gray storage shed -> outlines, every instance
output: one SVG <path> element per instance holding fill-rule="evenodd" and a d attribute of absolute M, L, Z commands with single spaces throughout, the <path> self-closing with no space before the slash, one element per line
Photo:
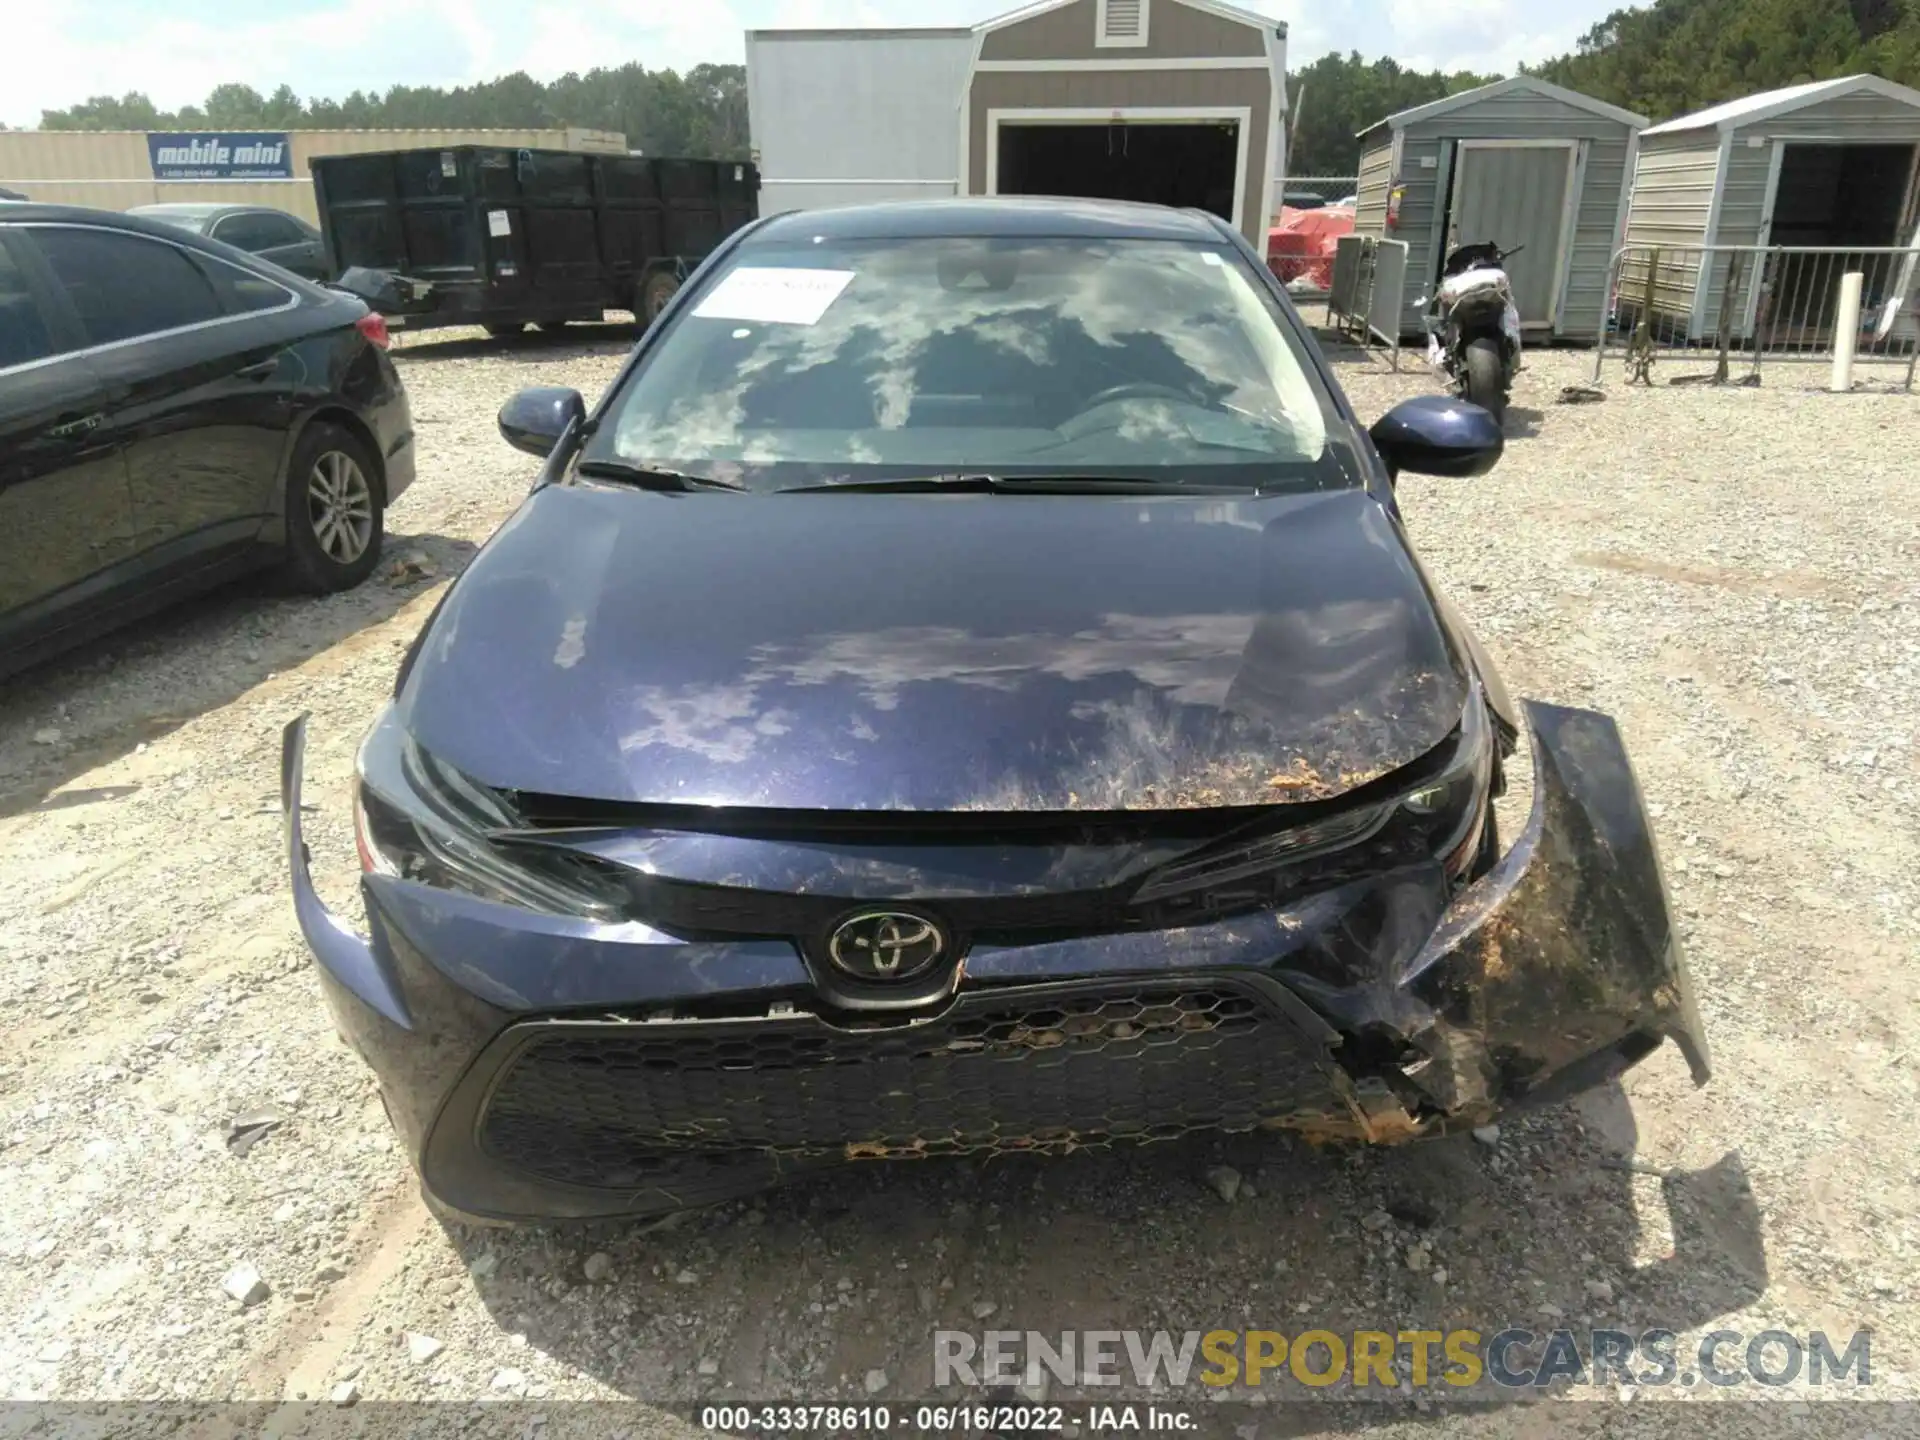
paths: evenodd
<path fill-rule="evenodd" d="M 1663 248 L 1661 308 L 1687 320 L 1688 339 L 1717 334 L 1732 253 L 1714 253 L 1703 262 L 1701 246 L 1905 246 L 1915 238 L 1920 211 L 1920 92 L 1871 75 L 1855 75 L 1765 92 L 1654 126 L 1644 131 L 1627 231 L 1630 246 Z M 1737 334 L 1751 334 L 1762 290 L 1761 266 L 1747 264 L 1744 297 L 1736 290 L 1731 313 Z M 1677 294 L 1669 277 L 1687 277 Z M 1703 269 L 1708 282 L 1692 283 Z"/>
<path fill-rule="evenodd" d="M 976 49 L 961 106 L 961 195 L 1040 194 L 1146 200 L 1208 209 L 1232 222 L 1262 251 L 1275 206 L 1275 178 L 1284 173 L 1285 24 L 1217 0 L 1042 0 L 976 27 Z"/>
<path fill-rule="evenodd" d="M 1286 26 L 1273 18 L 1217 0 L 1037 0 L 1023 8 L 965 29 L 749 31 L 746 46 L 747 92 L 755 158 L 762 168 L 761 213 L 937 195 L 1047 194 L 1144 201 L 1213 210 L 1262 249 L 1285 174 Z"/>
<path fill-rule="evenodd" d="M 1587 342 L 1597 340 L 1611 261 L 1622 228 L 1639 134 L 1646 118 L 1528 75 L 1473 89 L 1389 116 L 1363 132 L 1355 229 L 1359 233 L 1403 240 L 1410 246 L 1402 329 L 1409 334 L 1421 331 L 1422 300 L 1433 293 L 1446 253 L 1461 244 L 1495 241 L 1505 249 L 1525 247 L 1509 264 L 1524 328 L 1543 338 Z"/>

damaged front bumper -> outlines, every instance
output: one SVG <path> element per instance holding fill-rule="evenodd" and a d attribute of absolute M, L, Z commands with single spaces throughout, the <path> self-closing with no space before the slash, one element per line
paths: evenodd
<path fill-rule="evenodd" d="M 1697 1085 L 1711 1076 L 1708 1050 L 1642 798 L 1615 724 L 1599 713 L 1529 702 L 1526 707 L 1534 760 L 1533 805 L 1524 828 L 1492 870 L 1456 897 L 1406 964 L 1358 985 L 1321 994 L 1310 980 L 1302 987 L 1359 1032 L 1400 1046 L 1396 1073 L 1376 1075 L 1357 1127 L 1369 1139 L 1476 1124 L 1502 1110 L 1552 1103 L 1614 1077 L 1670 1038 L 1679 1046 Z"/>
<path fill-rule="evenodd" d="M 1289 1128 L 1312 1136 L 1386 1142 L 1477 1125 L 1516 1107 L 1548 1103 L 1612 1078 L 1671 1038 L 1703 1084 L 1709 1059 L 1642 801 L 1615 725 L 1604 715 L 1531 703 L 1534 803 L 1522 832 L 1488 874 L 1453 897 L 1437 862 L 1372 876 L 1274 911 L 1181 928 L 972 948 L 958 992 L 935 1011 L 906 1018 L 844 1018 L 824 1009 L 800 951 L 783 939 L 684 944 L 646 928 L 543 915 L 372 874 L 361 881 L 372 938 L 361 938 L 332 916 L 314 893 L 299 819 L 304 720 L 287 727 L 282 794 L 296 909 L 341 1032 L 377 1072 L 392 1118 L 430 1194 L 445 1207 L 485 1220 L 643 1215 L 729 1198 L 821 1164 L 866 1159 L 1065 1150 L 1213 1129 Z"/>

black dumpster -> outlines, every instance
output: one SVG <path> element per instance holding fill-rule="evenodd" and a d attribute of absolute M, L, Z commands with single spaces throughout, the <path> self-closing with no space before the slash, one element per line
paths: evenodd
<path fill-rule="evenodd" d="M 606 309 L 629 310 L 649 322 L 689 271 L 721 240 L 756 217 L 759 175 L 751 163 L 477 146 L 318 156 L 310 162 L 331 274 L 406 326 L 483 325 L 496 334 L 516 331 L 529 322 L 545 325 L 602 318 Z"/>

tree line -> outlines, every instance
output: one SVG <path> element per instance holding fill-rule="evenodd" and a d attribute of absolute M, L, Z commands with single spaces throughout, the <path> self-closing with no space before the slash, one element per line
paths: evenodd
<path fill-rule="evenodd" d="M 1355 51 L 1344 57 L 1331 53 L 1289 74 L 1289 93 L 1294 109 L 1288 171 L 1301 176 L 1355 176 L 1360 149 L 1357 133 L 1389 115 L 1501 78 L 1469 72 L 1450 73 L 1410 71 L 1388 57 L 1368 61 Z"/>
<path fill-rule="evenodd" d="M 684 74 L 630 63 L 540 82 L 521 72 L 460 87 L 395 86 L 383 93 L 355 92 L 342 99 L 303 98 L 284 83 L 267 96 L 241 83 L 218 86 L 201 105 L 162 111 L 144 93 L 94 97 L 67 109 L 42 112 L 42 130 L 261 130 L 371 128 L 591 128 L 624 133 L 630 146 L 648 153 L 743 159 L 750 149 L 744 66 L 711 64 L 694 66 Z M 1391 59 L 1366 60 L 1357 54 L 1326 56 L 1292 75 L 1293 92 L 1302 96 L 1293 169 L 1298 173 L 1351 174 L 1358 157 L 1353 131 L 1392 111 L 1416 105 L 1492 78 L 1466 73 L 1448 76 L 1407 70 Z"/>
<path fill-rule="evenodd" d="M 301 98 L 285 83 L 268 95 L 240 83 L 218 86 L 201 105 L 162 111 L 144 93 L 95 97 L 67 109 L 42 112 L 43 130 L 255 130 L 401 128 L 586 128 L 625 133 L 630 147 L 652 154 L 738 159 L 747 157 L 749 141 L 744 65 L 702 64 L 684 73 L 629 63 L 539 82 L 522 72 L 459 87 L 395 86 L 383 93 L 356 91 L 343 99 Z"/>
<path fill-rule="evenodd" d="M 1773 88 L 1867 72 L 1920 90 L 1920 0 L 1659 0 L 1650 6 L 1618 9 L 1586 33 L 1573 52 L 1522 71 L 1660 121 Z M 1451 75 L 1406 70 L 1389 59 L 1365 61 L 1359 54 L 1328 56 L 1289 76 L 1298 111 L 1289 169 L 1296 174 L 1349 175 L 1357 168 L 1359 145 L 1353 134 L 1387 115 L 1499 78 L 1465 73 Z"/>
<path fill-rule="evenodd" d="M 41 127 L 52 130 L 139 130 L 345 128 L 590 128 L 623 132 L 631 146 L 650 153 L 744 159 L 750 148 L 744 66 L 703 64 L 681 73 L 630 63 L 540 82 L 522 73 L 459 87 L 396 86 L 382 93 L 356 92 L 342 99 L 302 98 L 285 84 L 266 96 L 243 84 L 221 85 L 201 105 L 163 112 L 143 94 L 95 97 L 68 109 L 43 112 Z M 1865 71 L 1920 89 L 1920 0 L 1658 0 L 1650 6 L 1619 9 L 1586 33 L 1573 53 L 1526 69 L 1530 73 L 1660 120 L 1766 89 Z M 1295 104 L 1290 170 L 1295 174 L 1352 175 L 1358 167 L 1358 131 L 1388 115 L 1500 77 L 1469 72 L 1424 72 L 1354 53 L 1325 55 L 1290 75 Z"/>
<path fill-rule="evenodd" d="M 1661 121 L 1772 88 L 1868 72 L 1920 89 L 1920 0 L 1661 0 L 1649 8 L 1621 8 L 1590 29 L 1571 54 L 1528 69 L 1530 73 Z"/>

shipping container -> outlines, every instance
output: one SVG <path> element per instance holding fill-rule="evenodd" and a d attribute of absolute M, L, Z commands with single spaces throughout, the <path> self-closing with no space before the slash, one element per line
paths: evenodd
<path fill-rule="evenodd" d="M 268 179 L 162 179 L 156 173 L 150 131 L 0 131 L 0 184 L 38 201 L 123 211 L 157 203 L 188 202 L 260 206 L 279 209 L 317 224 L 318 213 L 309 172 L 310 160 L 322 156 L 408 148 L 483 145 L 627 154 L 624 134 L 578 129 L 388 129 L 287 131 L 288 154 L 284 177 Z M 198 136 L 217 136 L 225 132 L 203 129 Z"/>
<path fill-rule="evenodd" d="M 758 171 L 749 163 L 481 146 L 463 146 L 322 157 L 312 163 L 320 226 L 333 270 L 345 283 L 412 328 L 473 323 L 502 333 L 531 324 L 600 319 L 606 309 L 629 310 L 650 321 L 688 272 L 725 237 L 757 215 Z"/>

